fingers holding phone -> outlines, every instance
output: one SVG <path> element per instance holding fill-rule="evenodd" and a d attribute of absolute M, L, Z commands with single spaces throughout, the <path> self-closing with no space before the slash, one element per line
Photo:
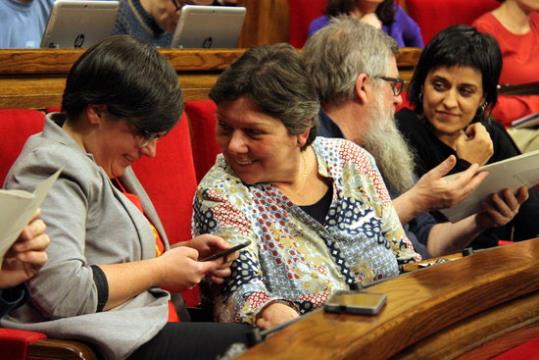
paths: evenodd
<path fill-rule="evenodd" d="M 251 242 L 248 240 L 244 242 L 217 252 L 211 255 L 204 258 L 200 259 L 201 262 L 215 262 L 219 264 L 216 269 L 210 272 L 208 276 L 212 282 L 219 284 L 223 283 L 225 278 L 231 275 L 231 266 L 234 260 L 236 260 L 239 256 L 239 250 L 240 250 L 248 246 Z"/>

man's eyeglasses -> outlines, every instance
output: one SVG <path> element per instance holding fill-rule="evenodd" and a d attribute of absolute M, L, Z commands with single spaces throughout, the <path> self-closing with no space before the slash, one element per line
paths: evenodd
<path fill-rule="evenodd" d="M 171 0 L 175 6 L 176 8 L 176 10 L 180 10 L 186 5 L 197 5 L 199 1 L 195 0 Z"/>
<path fill-rule="evenodd" d="M 404 81 L 403 79 L 384 76 L 377 75 L 379 76 L 374 76 L 374 78 L 380 79 L 390 83 L 394 96 L 399 96 L 402 92 L 404 88 Z"/>

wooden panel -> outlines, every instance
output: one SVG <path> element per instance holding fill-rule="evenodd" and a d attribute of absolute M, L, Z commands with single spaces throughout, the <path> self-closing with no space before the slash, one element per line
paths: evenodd
<path fill-rule="evenodd" d="M 0 50 L 0 107 L 18 107 L 43 108 L 59 105 L 65 84 L 65 79 L 70 68 L 84 50 L 77 49 L 63 49 L 59 50 L 41 49 L 39 50 Z M 170 62 L 177 71 L 184 94 L 186 100 L 207 98 L 208 91 L 214 84 L 219 74 L 244 52 L 244 49 L 222 50 L 181 50 L 163 49 L 159 50 Z"/>
<path fill-rule="evenodd" d="M 288 41 L 289 33 L 288 29 L 289 25 L 289 15 L 288 0 L 244 0 L 243 3 L 247 10 L 244 26 L 239 41 L 239 46 L 243 48 L 249 48 L 267 44 L 271 44 Z"/>
<path fill-rule="evenodd" d="M 290 359 L 302 358 L 323 359 L 387 359 L 409 347 L 458 323 L 520 297 L 534 295 L 531 305 L 535 304 L 539 290 L 539 238 L 506 246 L 481 251 L 458 260 L 413 272 L 371 287 L 369 291 L 386 293 L 388 301 L 384 310 L 377 316 L 343 315 L 327 314 L 320 310 L 316 311 L 272 336 L 264 342 L 251 349 L 239 358 L 250 359 L 265 359 L 269 358 Z M 522 308 L 521 320 L 532 319 L 536 316 Z M 506 322 L 500 311 L 493 311 L 489 315 Z M 488 326 L 480 330 L 477 336 L 488 336 Z"/>
<path fill-rule="evenodd" d="M 486 359 L 501 353 L 535 337 L 539 337 L 539 291 L 534 294 L 511 301 L 484 312 L 478 314 L 466 320 L 453 325 L 434 335 L 414 345 L 394 358 L 404 360 L 421 359 L 453 359 L 458 357 L 462 360 L 469 359 Z"/>
<path fill-rule="evenodd" d="M 84 49 L 32 49 L 28 50 L 20 49 L 0 49 L 0 75 L 19 74 L 67 74 L 71 66 L 80 56 L 84 51 Z M 218 50 L 196 49 L 191 50 L 187 49 L 183 50 L 173 49 L 159 49 L 159 52 L 167 58 L 178 72 L 189 71 L 221 71 L 227 67 L 240 55 L 244 52 L 244 49 L 226 49 Z"/>
<path fill-rule="evenodd" d="M 15 107 L 42 108 L 59 105 L 65 84 L 65 79 L 70 68 L 84 50 L 78 49 L 40 49 L 36 50 L 0 50 L 0 108 Z M 178 73 L 185 100 L 203 99 L 207 98 L 208 91 L 212 87 L 220 73 L 226 68 L 245 51 L 244 49 L 222 50 L 185 50 L 161 49 L 160 51 L 171 63 Z M 420 49 L 402 49 L 397 59 L 402 79 L 409 80 L 415 63 L 420 53 Z"/>
<path fill-rule="evenodd" d="M 56 359 L 61 360 L 97 360 L 98 358 L 89 346 L 76 341 L 45 339 L 47 340 L 42 340 L 29 345 L 27 359 L 30 360 Z"/>

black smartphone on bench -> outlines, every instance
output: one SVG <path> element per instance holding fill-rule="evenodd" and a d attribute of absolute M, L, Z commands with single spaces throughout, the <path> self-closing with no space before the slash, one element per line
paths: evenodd
<path fill-rule="evenodd" d="M 338 292 L 334 294 L 324 306 L 325 312 L 367 315 L 375 315 L 379 313 L 386 303 L 387 299 L 386 295 L 382 293 L 371 293 L 363 291 L 348 291 L 344 292 Z"/>
<path fill-rule="evenodd" d="M 244 242 L 236 245 L 232 247 L 216 253 L 201 259 L 198 261 L 212 261 L 219 258 L 227 256 L 233 253 L 250 245 L 251 242 L 252 241 L 248 240 Z"/>

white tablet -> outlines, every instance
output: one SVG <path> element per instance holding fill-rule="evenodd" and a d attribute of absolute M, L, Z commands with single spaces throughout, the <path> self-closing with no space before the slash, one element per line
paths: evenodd
<path fill-rule="evenodd" d="M 51 12 L 41 43 L 41 48 L 86 48 L 91 46 L 111 35 L 116 18 L 119 3 L 118 1 L 106 0 L 99 1 L 93 0 L 57 0 Z"/>
<path fill-rule="evenodd" d="M 180 17 L 173 38 L 171 45 L 172 48 L 235 48 L 242 28 L 246 10 L 245 7 L 205 6 L 199 6 L 187 5 L 182 8 Z"/>

